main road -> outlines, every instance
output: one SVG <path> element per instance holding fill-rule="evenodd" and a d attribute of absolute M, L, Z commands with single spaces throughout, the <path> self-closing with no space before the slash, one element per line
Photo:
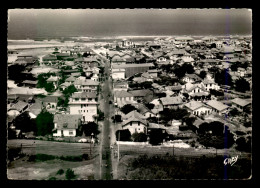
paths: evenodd
<path fill-rule="evenodd" d="M 101 93 L 103 95 L 104 101 L 104 118 L 105 116 L 104 123 L 102 129 L 101 147 L 100 164 L 100 179 L 105 180 L 109 180 L 113 179 L 111 156 L 111 151 L 110 147 L 111 143 L 111 127 L 110 129 L 111 123 L 111 111 L 109 101 L 110 101 L 110 97 L 112 94 L 112 90 L 111 92 L 112 86 L 112 81 L 110 78 L 110 70 L 109 72 L 110 65 L 109 61 L 104 60 L 104 67 L 105 65 L 104 72 L 104 82 Z"/>

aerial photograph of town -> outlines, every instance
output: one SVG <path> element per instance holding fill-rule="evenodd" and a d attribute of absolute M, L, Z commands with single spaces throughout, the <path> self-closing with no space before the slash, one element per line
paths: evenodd
<path fill-rule="evenodd" d="M 8 9 L 7 66 L 7 113 L 6 117 L 7 137 L 7 160 L 6 172 L 8 180 L 166 180 L 250 180 L 252 176 L 252 23 L 252 10 L 244 8 L 236 9 L 210 9 Z"/>

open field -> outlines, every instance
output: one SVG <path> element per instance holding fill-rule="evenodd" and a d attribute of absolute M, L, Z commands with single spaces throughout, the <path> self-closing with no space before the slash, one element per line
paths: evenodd
<path fill-rule="evenodd" d="M 8 140 L 8 144 L 7 142 L 8 147 L 12 147 L 14 148 L 21 147 L 22 144 L 22 152 L 26 154 L 34 155 L 37 154 L 45 154 L 59 156 L 76 156 L 84 154 L 90 154 L 91 151 L 93 155 L 93 151 L 97 146 L 94 147 L 93 144 L 87 143 L 75 143 L 57 142 L 49 141 L 33 140 L 18 139 L 14 140 Z M 91 149 L 90 150 L 90 145 L 91 145 Z"/>
<path fill-rule="evenodd" d="M 65 171 L 69 168 L 73 170 L 76 176 L 76 179 L 85 179 L 85 180 L 89 179 L 89 177 L 94 175 L 94 169 L 93 160 L 89 160 L 77 162 L 64 161 L 55 159 L 56 160 L 51 160 L 43 162 L 27 162 L 28 158 L 27 156 L 12 162 L 11 163 L 8 167 L 8 179 L 23 180 L 47 180 L 51 177 L 55 177 L 57 179 L 65 179 L 65 175 L 56 175 L 56 174 L 59 169 L 63 169 Z"/>

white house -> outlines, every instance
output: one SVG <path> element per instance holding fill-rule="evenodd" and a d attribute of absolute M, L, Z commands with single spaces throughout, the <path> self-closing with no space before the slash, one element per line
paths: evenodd
<path fill-rule="evenodd" d="M 95 117 L 97 116 L 97 108 L 98 102 L 96 102 L 97 94 L 94 92 L 77 92 L 73 93 L 69 100 L 70 115 L 71 114 L 81 114 L 82 116 L 82 121 L 85 122 L 91 122 L 95 121 Z"/>
<path fill-rule="evenodd" d="M 219 101 L 213 100 L 211 100 L 206 103 L 206 104 L 212 108 L 212 113 L 217 113 L 215 114 L 221 115 L 227 113 L 227 111 L 229 108 L 230 107 L 226 105 Z"/>
<path fill-rule="evenodd" d="M 209 91 L 211 90 L 209 89 L 219 90 L 220 88 L 220 87 L 217 83 L 216 84 L 214 80 L 206 79 L 205 78 L 202 82 L 202 84 L 208 92 Z"/>
<path fill-rule="evenodd" d="M 203 115 L 207 115 L 211 114 L 212 110 L 212 108 L 208 106 L 207 106 L 201 102 L 197 101 L 191 101 L 183 106 L 185 107 L 185 108 L 194 115 L 200 116 Z"/>
<path fill-rule="evenodd" d="M 115 91 L 114 94 L 114 103 L 115 103 L 120 107 L 124 106 L 126 104 L 130 104 L 135 102 L 134 99 L 134 98 L 133 94 L 130 93 L 126 91 L 120 90 L 122 91 Z"/>
<path fill-rule="evenodd" d="M 53 136 L 58 137 L 64 137 L 62 136 L 69 137 L 75 137 L 76 135 L 76 131 L 81 123 L 81 121 L 82 115 L 78 115 L 62 114 L 55 114 L 54 117 L 54 123 Z"/>
<path fill-rule="evenodd" d="M 146 134 L 147 134 L 147 124 L 146 120 L 143 119 L 136 115 L 137 114 L 132 113 L 130 117 L 126 120 L 122 122 L 122 129 L 127 129 L 129 130 L 131 134 L 137 133 L 141 133 L 142 132 Z"/>

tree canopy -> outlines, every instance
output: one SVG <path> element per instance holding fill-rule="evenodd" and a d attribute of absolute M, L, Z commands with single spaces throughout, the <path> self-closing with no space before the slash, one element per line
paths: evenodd
<path fill-rule="evenodd" d="M 213 147 L 218 149 L 229 148 L 234 144 L 234 137 L 233 133 L 231 133 L 227 126 L 226 127 L 223 123 L 216 121 L 208 123 L 205 123 L 207 122 L 201 124 L 198 131 L 199 135 L 198 141 L 203 145 L 207 147 Z"/>
<path fill-rule="evenodd" d="M 231 76 L 230 75 L 226 69 L 222 69 L 222 70 L 216 72 L 215 75 L 215 82 L 219 84 L 220 85 L 226 85 L 231 86 L 233 85 Z"/>
<path fill-rule="evenodd" d="M 85 136 L 91 136 L 92 132 L 95 136 L 97 135 L 101 132 L 98 130 L 98 124 L 97 124 L 94 122 L 89 122 L 86 124 L 82 124 L 81 127 L 81 132 L 79 133 L 83 133 L 84 131 Z"/>
<path fill-rule="evenodd" d="M 245 92 L 250 90 L 250 85 L 248 81 L 247 81 L 243 78 L 239 78 L 239 79 L 235 81 L 235 90 L 239 92 Z"/>
<path fill-rule="evenodd" d="M 116 140 L 119 141 L 131 141 L 131 134 L 129 130 L 128 129 L 124 129 L 122 130 L 117 130 L 116 133 Z M 120 134 L 120 139 L 119 136 L 119 132 Z"/>
<path fill-rule="evenodd" d="M 207 71 L 202 70 L 199 75 L 201 79 L 202 77 L 202 79 L 206 78 L 207 73 L 205 72 Z"/>
<path fill-rule="evenodd" d="M 124 105 L 121 109 L 121 110 L 124 114 L 128 114 L 130 112 L 134 110 L 137 110 L 134 106 L 130 104 L 128 104 Z"/>
<path fill-rule="evenodd" d="M 48 112 L 47 110 L 43 109 L 39 115 L 38 115 L 36 119 L 37 135 L 40 136 L 44 136 L 48 134 L 51 134 L 54 127 L 53 118 L 54 120 L 54 115 Z"/>

